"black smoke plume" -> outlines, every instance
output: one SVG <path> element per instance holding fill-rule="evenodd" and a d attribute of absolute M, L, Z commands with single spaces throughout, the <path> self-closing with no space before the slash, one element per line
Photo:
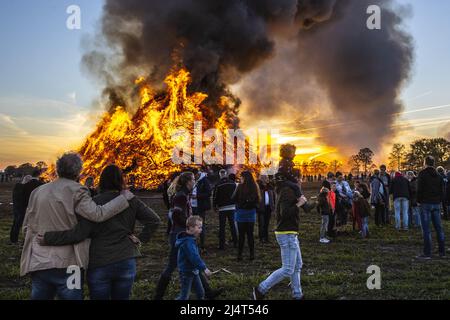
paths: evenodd
<path fill-rule="evenodd" d="M 268 117 L 278 114 L 281 105 L 289 105 L 291 112 L 300 117 L 313 113 L 317 115 L 317 106 L 327 100 L 334 119 L 316 119 L 316 125 L 323 122 L 356 123 L 360 125 L 335 127 L 323 133 L 323 139 L 332 145 L 349 144 L 359 145 L 363 140 L 368 147 L 377 148 L 381 141 L 392 134 L 393 115 L 403 109 L 397 95 L 409 76 L 413 58 L 413 47 L 411 38 L 402 28 L 405 11 L 390 0 L 155 0 L 151 1 L 133 0 L 105 0 L 101 33 L 94 46 L 83 58 L 84 66 L 105 84 L 105 92 L 112 101 L 126 104 L 130 92 L 126 89 L 138 75 L 146 74 L 155 86 L 161 85 L 163 79 L 174 65 L 183 65 L 191 72 L 193 80 L 189 90 L 209 93 L 207 104 L 213 110 L 222 95 L 232 97 L 229 108 L 235 110 L 241 101 L 230 93 L 230 85 L 240 84 L 239 94 L 248 114 Z M 374 4 L 382 7 L 381 30 L 370 30 L 366 27 L 367 7 Z M 365 128 L 364 138 L 358 135 L 358 128 Z"/>

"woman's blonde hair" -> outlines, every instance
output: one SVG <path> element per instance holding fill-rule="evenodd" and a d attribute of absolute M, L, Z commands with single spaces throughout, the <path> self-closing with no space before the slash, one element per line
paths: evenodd
<path fill-rule="evenodd" d="M 172 182 L 169 187 L 167 191 L 169 198 L 170 199 L 187 184 L 187 182 L 194 178 L 194 174 L 190 171 L 186 171 L 177 176 Z"/>

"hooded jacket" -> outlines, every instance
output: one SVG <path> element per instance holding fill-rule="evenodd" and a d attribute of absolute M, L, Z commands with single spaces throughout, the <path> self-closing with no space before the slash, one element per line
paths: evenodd
<path fill-rule="evenodd" d="M 409 180 L 410 192 L 411 192 L 410 197 L 410 202 L 411 206 L 416 207 L 417 205 L 417 192 L 418 182 L 416 177 L 414 177 L 410 182 Z"/>
<path fill-rule="evenodd" d="M 417 202 L 421 204 L 440 204 L 443 200 L 444 197 L 443 192 L 444 189 L 443 184 L 444 182 L 442 178 L 438 173 L 434 167 L 427 167 L 418 174 L 418 179 Z"/>
<path fill-rule="evenodd" d="M 177 239 L 175 245 L 178 250 L 178 255 L 177 262 L 180 273 L 195 273 L 198 271 L 202 271 L 206 269 L 206 266 L 203 260 L 201 259 L 195 237 L 192 235 L 187 234 L 187 232 L 182 232 L 178 234 Z"/>
<path fill-rule="evenodd" d="M 395 178 L 392 180 L 391 185 L 390 191 L 393 195 L 393 199 L 402 198 L 410 199 L 411 195 L 410 185 L 408 180 L 403 176 L 400 174 L 396 174 Z"/>
<path fill-rule="evenodd" d="M 297 202 L 298 200 L 296 196 L 295 191 L 291 188 L 287 182 L 277 182 L 276 193 L 277 198 L 276 209 L 276 217 L 277 223 L 276 228 L 276 232 L 299 232 L 299 209 L 297 206 Z"/>
<path fill-rule="evenodd" d="M 196 199 L 191 199 L 192 207 L 197 207 L 199 211 L 203 212 L 207 211 L 211 209 L 211 203 L 210 199 L 212 191 L 212 189 L 207 177 L 207 173 L 201 172 L 198 180 L 192 194 L 196 196 Z"/>

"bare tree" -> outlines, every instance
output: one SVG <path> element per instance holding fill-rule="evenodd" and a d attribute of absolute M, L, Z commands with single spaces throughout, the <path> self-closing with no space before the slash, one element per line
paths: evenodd
<path fill-rule="evenodd" d="M 357 156 L 359 159 L 364 169 L 364 173 L 367 174 L 367 170 L 369 166 L 373 163 L 373 160 L 372 159 L 374 154 L 372 150 L 368 148 L 364 148 L 360 150 Z"/>
<path fill-rule="evenodd" d="M 48 168 L 48 166 L 44 161 L 40 161 L 36 163 L 36 167 L 41 171 L 44 169 Z"/>
<path fill-rule="evenodd" d="M 360 171 L 361 163 L 360 157 L 359 159 L 358 155 L 354 155 L 352 156 L 351 156 L 348 162 L 348 163 L 351 167 L 351 170 L 356 172 L 359 176 Z"/>
<path fill-rule="evenodd" d="M 310 167 L 312 171 L 312 173 L 317 174 L 323 174 L 326 169 L 328 166 L 328 164 L 322 161 L 318 160 L 312 160 L 310 163 Z"/>
<path fill-rule="evenodd" d="M 343 163 L 341 161 L 337 160 L 332 160 L 329 165 L 329 170 L 333 172 L 334 173 L 335 173 L 342 167 Z"/>
<path fill-rule="evenodd" d="M 398 171 L 401 171 L 403 167 L 404 161 L 405 163 L 405 157 L 407 153 L 406 150 L 406 146 L 403 144 L 397 143 L 395 144 L 394 144 L 391 152 L 389 156 L 389 166 L 392 168 L 396 167 Z"/>

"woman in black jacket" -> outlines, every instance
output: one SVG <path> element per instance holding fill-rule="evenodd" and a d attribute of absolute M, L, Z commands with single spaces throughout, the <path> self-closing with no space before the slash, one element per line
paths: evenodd
<path fill-rule="evenodd" d="M 72 230 L 53 232 L 46 232 L 44 236 L 38 236 L 38 240 L 42 245 L 61 246 L 78 243 L 87 238 L 91 238 L 89 257 L 89 265 L 87 273 L 87 279 L 91 300 L 129 300 L 136 273 L 136 258 L 141 255 L 138 248 L 139 242 L 148 242 L 160 224 L 160 219 L 158 215 L 141 201 L 135 197 L 130 202 L 129 208 L 107 221 L 100 223 L 95 223 L 80 217 L 77 225 Z M 100 179 L 100 192 L 93 200 L 98 204 L 102 205 L 119 196 L 124 186 L 124 181 L 121 170 L 116 165 L 110 165 L 103 170 Z M 137 237 L 133 235 L 137 219 L 143 226 L 142 232 Z"/>
<path fill-rule="evenodd" d="M 244 171 L 241 175 L 243 182 L 238 185 L 232 197 L 234 199 L 236 207 L 235 218 L 238 228 L 238 261 L 242 261 L 242 256 L 245 239 L 246 235 L 250 251 L 250 260 L 254 260 L 255 256 L 254 247 L 254 227 L 256 220 L 256 213 L 261 197 L 259 187 L 253 175 L 250 171 Z"/>

